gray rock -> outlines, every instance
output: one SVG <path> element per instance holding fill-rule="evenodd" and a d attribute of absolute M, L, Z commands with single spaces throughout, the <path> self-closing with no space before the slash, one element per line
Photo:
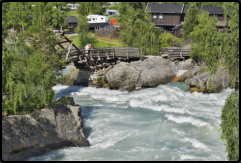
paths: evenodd
<path fill-rule="evenodd" d="M 188 78 L 193 77 L 191 76 L 197 75 L 197 73 L 202 69 L 200 68 L 195 68 L 186 72 L 181 75 L 179 81 L 183 82 Z"/>
<path fill-rule="evenodd" d="M 156 86 L 160 84 L 165 84 L 172 81 L 172 80 L 175 76 L 175 73 L 171 67 L 171 66 L 166 60 L 161 57 L 157 56 L 147 56 L 148 58 L 143 61 L 138 61 L 129 63 L 123 62 L 119 63 L 106 73 L 106 80 L 108 81 L 110 89 L 115 89 L 132 91 L 136 89 L 138 90 L 142 87 L 151 87 Z"/>
<path fill-rule="evenodd" d="M 218 93 L 225 89 L 231 85 L 231 80 L 230 76 L 222 66 L 220 66 L 215 74 L 216 75 L 211 76 L 208 71 L 189 78 L 184 82 L 189 85 L 190 85 L 190 90 L 192 91 L 196 91 L 206 93 L 208 92 L 207 87 L 208 89 L 209 85 L 212 81 L 212 86 L 211 93 Z M 211 79 L 211 82 L 210 81 Z"/>
<path fill-rule="evenodd" d="M 39 111 L 35 111 L 30 114 L 26 115 L 17 115 L 5 117 L 2 120 L 2 158 L 4 161 L 13 160 L 19 160 L 17 161 L 25 160 L 31 157 L 37 156 L 58 148 L 74 146 L 89 146 L 89 142 L 84 137 L 81 132 L 83 126 L 81 116 L 81 107 L 76 105 L 75 106 L 63 104 L 59 104 L 51 107 L 42 109 Z"/>

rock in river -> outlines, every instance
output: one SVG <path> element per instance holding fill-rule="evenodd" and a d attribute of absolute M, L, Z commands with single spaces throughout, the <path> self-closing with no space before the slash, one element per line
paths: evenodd
<path fill-rule="evenodd" d="M 115 66 L 105 74 L 107 80 L 111 89 L 115 89 L 124 90 L 130 91 L 137 90 L 143 87 L 153 87 L 162 84 L 170 83 L 175 76 L 176 75 L 171 66 L 166 60 L 161 57 L 157 56 L 147 56 L 148 58 L 143 61 L 137 61 L 129 63 L 123 62 L 120 63 Z"/>

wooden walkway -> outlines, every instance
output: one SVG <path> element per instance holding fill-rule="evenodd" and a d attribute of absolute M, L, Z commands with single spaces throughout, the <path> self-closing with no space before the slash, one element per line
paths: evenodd
<path fill-rule="evenodd" d="M 69 40 L 64 34 L 64 32 L 60 32 L 59 37 L 61 41 L 57 43 L 61 48 L 66 49 L 62 44 L 64 43 L 68 43 L 70 44 L 67 49 L 66 58 L 66 60 L 69 60 L 74 63 L 76 67 L 81 68 L 92 69 L 92 70 L 105 67 L 116 64 L 116 60 L 124 59 L 129 61 L 143 59 L 146 57 L 142 56 L 142 49 L 137 48 L 133 47 L 114 47 L 98 48 L 94 48 L 87 51 L 84 49 L 79 49 L 73 42 L 73 40 Z"/>
<path fill-rule="evenodd" d="M 189 57 L 189 54 L 192 49 L 193 48 L 187 48 L 171 47 L 163 47 L 161 53 L 160 51 L 160 56 L 165 57 L 170 59 L 171 58 L 181 58 L 185 60 L 185 57 Z"/>

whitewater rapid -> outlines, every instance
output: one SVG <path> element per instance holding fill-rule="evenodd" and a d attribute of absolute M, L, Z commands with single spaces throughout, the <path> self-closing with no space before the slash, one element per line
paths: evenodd
<path fill-rule="evenodd" d="M 90 147 L 73 147 L 60 149 L 52 151 L 41 156 L 28 159 L 32 161 L 39 160 L 100 160 L 158 160 L 165 161 L 183 160 L 196 161 L 227 160 L 227 153 L 225 153 L 225 144 L 220 138 L 221 132 L 219 130 L 221 110 L 225 103 L 225 99 L 235 90 L 228 88 L 219 93 L 213 94 L 205 94 L 196 92 L 192 93 L 187 92 L 188 86 L 182 83 L 169 83 L 154 88 L 150 88 L 132 92 L 114 90 L 110 90 L 106 88 L 100 88 L 73 86 L 58 85 L 52 88 L 56 91 L 57 98 L 68 95 L 74 97 L 75 103 L 80 104 L 82 109 L 82 115 L 84 127 L 84 133 L 87 139 L 90 143 Z"/>

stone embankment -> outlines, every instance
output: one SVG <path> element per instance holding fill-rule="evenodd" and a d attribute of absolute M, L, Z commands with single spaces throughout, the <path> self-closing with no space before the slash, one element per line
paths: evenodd
<path fill-rule="evenodd" d="M 39 111 L 35 111 L 30 114 L 26 115 L 16 115 L 4 117 L 2 119 L 2 160 L 5 161 L 15 160 L 20 161 L 25 160 L 31 157 L 35 157 L 43 154 L 52 150 L 61 148 L 66 147 L 76 147 L 89 146 L 89 142 L 85 138 L 83 131 L 83 127 L 81 115 L 81 106 L 74 104 L 73 97 L 69 97 L 69 101 L 71 102 L 71 105 L 63 104 L 58 104 L 51 107 L 44 108 Z"/>

